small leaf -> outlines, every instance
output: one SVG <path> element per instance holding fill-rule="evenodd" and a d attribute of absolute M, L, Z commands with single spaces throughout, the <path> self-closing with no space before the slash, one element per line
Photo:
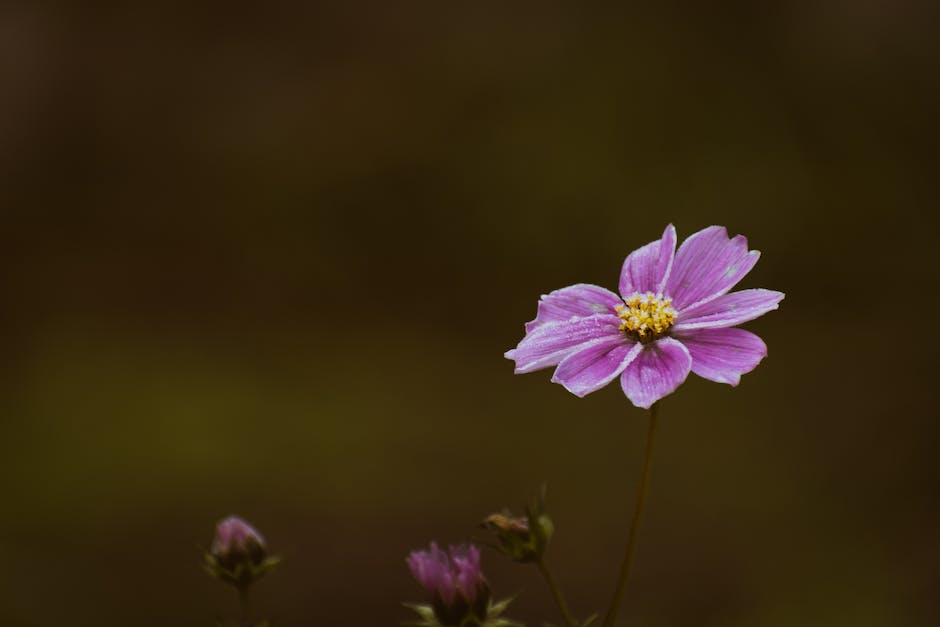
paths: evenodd
<path fill-rule="evenodd" d="M 486 614 L 488 619 L 494 619 L 498 617 L 507 609 L 510 604 L 514 601 L 515 597 L 509 597 L 493 604 L 492 602 Z"/>
<path fill-rule="evenodd" d="M 262 563 L 255 567 L 253 574 L 253 579 L 257 579 L 271 571 L 280 564 L 281 560 L 278 556 L 266 558 Z"/>
<path fill-rule="evenodd" d="M 409 608 L 416 612 L 423 620 L 429 623 L 436 623 L 436 620 L 433 609 L 430 605 L 423 604 L 403 603 L 404 606 Z"/>

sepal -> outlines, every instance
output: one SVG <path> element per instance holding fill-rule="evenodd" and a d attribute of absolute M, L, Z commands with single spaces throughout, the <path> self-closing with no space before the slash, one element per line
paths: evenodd
<path fill-rule="evenodd" d="M 220 580 L 241 589 L 249 586 L 274 569 L 280 563 L 281 558 L 277 556 L 267 557 L 257 564 L 247 561 L 241 561 L 231 568 L 226 568 L 215 555 L 210 552 L 206 552 L 204 566 L 207 573 Z"/>
<path fill-rule="evenodd" d="M 475 613 L 469 613 L 458 622 L 447 621 L 447 623 L 441 623 L 432 605 L 428 604 L 422 604 L 404 603 L 403 605 L 415 611 L 419 620 L 407 621 L 402 624 L 417 627 L 524 627 L 525 624 L 503 617 L 503 614 L 513 600 L 512 596 L 497 602 L 488 601 L 482 621 Z"/>

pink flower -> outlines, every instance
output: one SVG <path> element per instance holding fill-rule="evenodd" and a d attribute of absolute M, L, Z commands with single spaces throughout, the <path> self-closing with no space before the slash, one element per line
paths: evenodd
<path fill-rule="evenodd" d="M 728 293 L 755 265 L 760 252 L 748 251 L 746 238 L 740 235 L 729 239 L 725 227 L 711 226 L 689 236 L 676 251 L 676 231 L 668 224 L 661 238 L 632 252 L 624 262 L 619 281 L 620 296 L 597 285 L 579 284 L 557 290 L 541 298 L 536 318 L 526 325 L 526 335 L 515 349 L 506 352 L 504 356 L 515 361 L 517 375 L 557 365 L 552 380 L 580 397 L 599 389 L 619 376 L 624 393 L 637 407 L 646 408 L 679 388 L 690 371 L 712 381 L 737 385 L 741 375 L 754 369 L 767 353 L 766 344 L 755 334 L 733 327 L 777 308 L 785 294 L 765 289 L 750 289 Z"/>

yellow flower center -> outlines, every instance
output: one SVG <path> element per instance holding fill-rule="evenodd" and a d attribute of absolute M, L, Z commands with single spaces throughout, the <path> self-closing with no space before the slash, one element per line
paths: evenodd
<path fill-rule="evenodd" d="M 660 337 L 674 324 L 676 313 L 671 306 L 671 299 L 663 299 L 651 293 L 645 294 L 635 294 L 625 300 L 625 304 L 616 306 L 615 310 L 618 316 L 622 320 L 619 329 L 634 339 L 643 343 L 647 343 Z"/>

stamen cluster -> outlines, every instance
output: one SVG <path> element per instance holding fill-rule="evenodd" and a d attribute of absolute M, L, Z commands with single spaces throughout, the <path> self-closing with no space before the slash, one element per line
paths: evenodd
<path fill-rule="evenodd" d="M 638 341 L 644 343 L 649 342 L 663 336 L 666 332 L 675 322 L 676 312 L 671 306 L 671 299 L 664 299 L 649 292 L 645 294 L 635 294 L 625 300 L 623 305 L 614 306 L 618 317 L 622 320 L 619 329 Z"/>

